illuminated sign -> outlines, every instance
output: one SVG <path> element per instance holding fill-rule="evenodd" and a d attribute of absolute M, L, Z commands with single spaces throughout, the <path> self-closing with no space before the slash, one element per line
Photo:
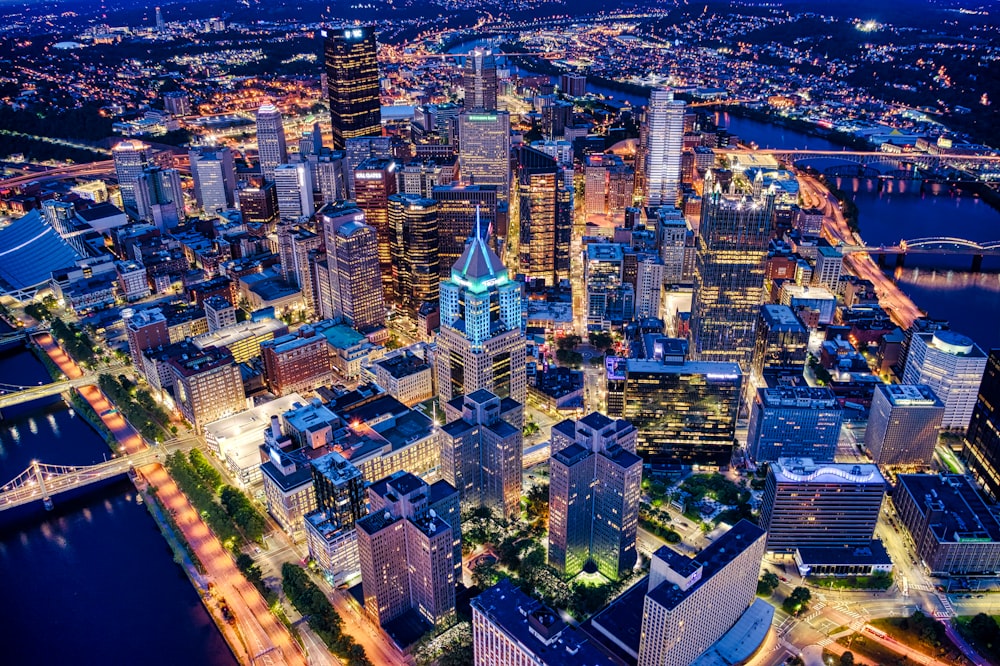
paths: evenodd
<path fill-rule="evenodd" d="M 489 114 L 473 114 L 468 116 L 468 120 L 475 122 L 493 122 L 497 120 L 497 116 Z"/>
<path fill-rule="evenodd" d="M 363 36 L 363 31 L 360 29 L 344 29 L 344 39 L 361 39 Z"/>
<path fill-rule="evenodd" d="M 359 172 L 355 174 L 355 180 L 381 180 L 383 177 L 380 172 Z"/>

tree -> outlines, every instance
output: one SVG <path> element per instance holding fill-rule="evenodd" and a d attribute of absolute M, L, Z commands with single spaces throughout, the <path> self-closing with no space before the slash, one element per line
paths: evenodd
<path fill-rule="evenodd" d="M 853 653 L 850 651 L 846 651 L 841 655 L 840 662 L 840 666 L 854 666 L 855 661 Z"/>
<path fill-rule="evenodd" d="M 526 511 L 529 521 L 537 522 L 547 526 L 549 515 L 549 485 L 546 483 L 532 485 L 526 496 L 527 504 Z"/>
<path fill-rule="evenodd" d="M 573 334 L 571 335 L 566 335 L 558 339 L 556 344 L 559 350 L 573 350 L 580 344 L 582 340 L 580 336 Z"/>
<path fill-rule="evenodd" d="M 589 334 L 588 337 L 590 344 L 597 349 L 603 352 L 609 349 L 613 344 L 613 339 L 610 333 L 602 331 L 597 331 Z"/>
<path fill-rule="evenodd" d="M 807 588 L 799 586 L 795 588 L 789 596 L 783 603 L 784 610 L 790 614 L 797 614 L 806 609 L 808 601 L 811 599 L 811 593 Z"/>
<path fill-rule="evenodd" d="M 779 579 L 777 575 L 772 572 L 766 572 L 761 578 L 758 587 L 758 592 L 763 595 L 771 595 L 778 586 L 779 584 Z"/>

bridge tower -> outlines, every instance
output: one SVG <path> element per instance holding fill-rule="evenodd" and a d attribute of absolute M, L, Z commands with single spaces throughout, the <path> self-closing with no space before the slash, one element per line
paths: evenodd
<path fill-rule="evenodd" d="M 51 511 L 54 507 L 54 503 L 46 488 L 45 483 L 44 474 L 38 461 L 34 459 L 31 463 L 31 468 L 37 482 L 38 482 L 44 505 L 47 511 Z"/>
<path fill-rule="evenodd" d="M 981 272 L 984 255 L 982 254 L 975 254 L 972 261 L 971 272 L 976 273 Z M 2 418 L 1 414 L 0 418 Z"/>

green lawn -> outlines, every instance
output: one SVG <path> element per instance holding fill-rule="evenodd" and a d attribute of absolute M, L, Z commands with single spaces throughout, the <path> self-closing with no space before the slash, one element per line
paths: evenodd
<path fill-rule="evenodd" d="M 915 612 L 910 618 L 891 618 L 875 619 L 870 622 L 871 625 L 881 630 L 899 642 L 933 657 L 955 662 L 960 661 L 961 652 L 946 635 L 944 625 L 933 618 Z"/>

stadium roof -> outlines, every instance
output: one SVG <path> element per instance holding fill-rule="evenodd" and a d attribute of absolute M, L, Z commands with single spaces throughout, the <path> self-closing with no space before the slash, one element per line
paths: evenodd
<path fill-rule="evenodd" d="M 7 291 L 31 289 L 47 282 L 53 270 L 73 264 L 81 257 L 59 234 L 56 230 L 45 221 L 38 210 L 33 210 L 26 215 L 16 220 L 0 230 L 0 286 Z"/>

